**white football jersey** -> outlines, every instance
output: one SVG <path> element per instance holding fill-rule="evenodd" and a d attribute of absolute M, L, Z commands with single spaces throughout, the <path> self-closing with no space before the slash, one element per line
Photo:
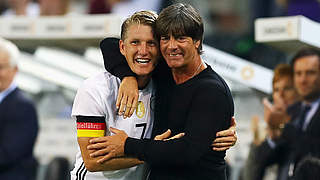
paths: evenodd
<path fill-rule="evenodd" d="M 103 72 L 84 81 L 83 85 L 78 90 L 74 102 L 72 112 L 72 117 L 76 122 L 76 116 L 104 116 L 106 124 L 106 135 L 110 135 L 109 127 L 112 127 L 123 130 L 127 133 L 129 137 L 140 138 L 150 138 L 153 124 L 153 108 L 151 108 L 154 93 L 152 79 L 144 90 L 139 90 L 139 101 L 138 106 L 133 115 L 129 118 L 124 119 L 123 116 L 117 115 L 116 106 L 116 100 L 119 86 L 121 82 L 120 79 L 107 72 Z M 138 165 L 134 167 L 114 171 L 92 172 L 87 171 L 85 168 L 79 146 L 79 150 L 76 156 L 75 168 L 71 172 L 71 179 L 74 180 L 122 180 L 135 179 L 140 180 L 145 178 L 147 174 L 147 168 L 145 164 Z"/>

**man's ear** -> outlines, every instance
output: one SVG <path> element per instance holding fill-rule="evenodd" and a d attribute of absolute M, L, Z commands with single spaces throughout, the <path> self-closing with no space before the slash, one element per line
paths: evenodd
<path fill-rule="evenodd" d="M 124 41 L 120 39 L 119 42 L 119 47 L 121 54 L 125 56 L 125 48 Z"/>
<path fill-rule="evenodd" d="M 13 67 L 14 74 L 16 74 L 18 71 L 18 66 L 14 66 L 16 67 Z"/>
<path fill-rule="evenodd" d="M 195 42 L 196 49 L 198 49 L 200 45 L 200 40 L 199 40 Z"/>

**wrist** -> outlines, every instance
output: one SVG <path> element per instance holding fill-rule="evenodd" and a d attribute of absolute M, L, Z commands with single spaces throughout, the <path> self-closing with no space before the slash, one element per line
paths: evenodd
<path fill-rule="evenodd" d="M 127 76 L 123 77 L 122 81 L 125 80 L 136 80 L 136 76 L 130 75 L 131 76 Z"/>

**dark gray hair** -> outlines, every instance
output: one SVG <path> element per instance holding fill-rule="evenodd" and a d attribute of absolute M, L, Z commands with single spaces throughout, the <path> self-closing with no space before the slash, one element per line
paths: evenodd
<path fill-rule="evenodd" d="M 162 10 L 156 22 L 156 33 L 158 38 L 165 35 L 171 35 L 175 37 L 182 36 L 187 36 L 192 38 L 195 42 L 200 40 L 200 45 L 198 48 L 198 53 L 201 54 L 202 52 L 202 47 L 204 28 L 203 22 L 199 12 L 189 4 L 178 3 L 170 6 Z"/>

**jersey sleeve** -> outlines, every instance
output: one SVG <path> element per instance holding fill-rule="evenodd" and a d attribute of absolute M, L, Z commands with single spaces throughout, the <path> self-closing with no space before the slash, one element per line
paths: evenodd
<path fill-rule="evenodd" d="M 225 94 L 220 90 L 214 87 L 211 88 L 201 88 L 194 96 L 192 105 L 191 105 L 185 129 L 185 136 L 179 139 L 167 141 L 141 140 L 130 138 L 127 139 L 125 146 L 125 153 L 128 155 L 132 155 L 149 163 L 154 166 L 160 166 L 164 163 L 173 166 L 191 166 L 196 164 L 200 159 L 209 154 L 211 157 L 215 158 L 218 162 L 223 160 L 226 152 L 219 152 L 211 150 L 211 145 L 215 137 L 216 132 L 227 129 L 230 124 L 231 118 L 233 114 L 232 110 L 233 104 L 232 105 L 228 102 Z"/>
<path fill-rule="evenodd" d="M 104 116 L 104 114 L 103 107 L 97 92 L 95 92 L 94 87 L 90 87 L 91 84 L 84 82 L 83 84 L 78 90 L 74 100 L 72 111 L 72 117 L 79 116 L 77 115 L 88 116 Z"/>
<path fill-rule="evenodd" d="M 103 108 L 104 106 L 103 99 L 100 98 L 101 95 L 98 92 L 93 83 L 89 83 L 85 81 L 83 85 L 78 89 L 74 102 L 72 110 L 72 118 L 76 121 L 77 125 L 77 137 L 100 137 L 105 135 L 106 129 L 105 113 Z"/>

